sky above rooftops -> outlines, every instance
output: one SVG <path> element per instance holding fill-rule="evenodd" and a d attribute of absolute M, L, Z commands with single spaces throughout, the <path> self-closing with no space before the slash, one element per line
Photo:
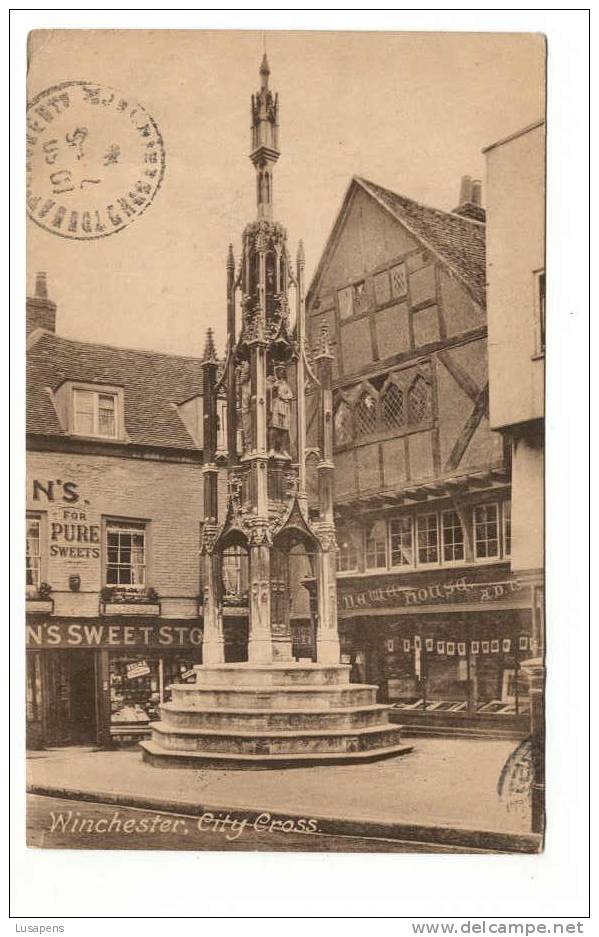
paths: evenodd
<path fill-rule="evenodd" d="M 28 289 L 31 293 L 36 270 L 47 270 L 50 297 L 58 304 L 57 331 L 67 337 L 187 355 L 202 355 L 206 327 L 213 326 L 219 354 L 224 345 L 226 256 L 230 240 L 238 260 L 242 227 L 256 216 L 254 171 L 250 161 L 250 96 L 259 86 L 258 70 L 263 52 L 261 33 L 106 31 L 40 32 L 33 37 L 28 92 L 31 98 L 47 87 L 70 78 L 102 82 L 140 101 L 160 127 L 166 151 L 165 181 L 148 210 L 124 230 L 100 240 L 83 242 L 56 237 L 28 221 Z M 300 238 L 304 241 L 308 284 L 354 173 L 415 200 L 447 211 L 456 208 L 461 174 L 483 179 L 483 205 L 485 164 L 482 148 L 540 118 L 544 107 L 544 47 L 541 37 L 522 34 L 395 33 L 266 33 L 271 88 L 280 94 L 280 157 L 274 175 L 274 216 L 287 227 L 292 258 Z"/>

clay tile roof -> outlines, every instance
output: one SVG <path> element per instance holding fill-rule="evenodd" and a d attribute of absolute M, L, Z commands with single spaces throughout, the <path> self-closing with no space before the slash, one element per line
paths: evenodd
<path fill-rule="evenodd" d="M 125 428 L 129 442 L 136 444 L 170 448 L 198 448 L 185 427 L 176 406 L 202 393 L 202 373 L 199 359 L 140 350 L 132 350 L 62 338 L 51 332 L 39 330 L 32 338 L 27 357 L 27 433 L 48 435 L 65 435 L 56 414 L 52 394 L 67 380 L 123 387 Z"/>
<path fill-rule="evenodd" d="M 485 227 L 484 223 L 426 206 L 359 177 L 354 180 L 381 203 L 422 242 L 454 271 L 475 300 L 481 305 L 485 305 L 486 274 L 485 269 Z"/>

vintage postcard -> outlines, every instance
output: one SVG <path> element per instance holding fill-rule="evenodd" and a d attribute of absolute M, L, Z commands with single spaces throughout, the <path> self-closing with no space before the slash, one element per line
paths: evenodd
<path fill-rule="evenodd" d="M 545 37 L 530 33 L 87 30 L 37 30 L 29 34 L 27 94 L 27 445 L 26 618 L 27 845 L 78 850 L 173 850 L 536 854 L 544 847 L 544 675 Z"/>

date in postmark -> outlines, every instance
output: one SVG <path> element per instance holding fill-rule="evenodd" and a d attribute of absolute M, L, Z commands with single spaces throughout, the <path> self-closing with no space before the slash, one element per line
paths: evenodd
<path fill-rule="evenodd" d="M 108 236 L 122 230 L 142 215 L 152 203 L 161 185 L 165 169 L 165 153 L 162 137 L 154 119 L 142 105 L 120 92 L 103 84 L 81 81 L 67 81 L 43 91 L 27 106 L 27 212 L 32 221 L 48 232 L 71 239 L 90 240 Z"/>

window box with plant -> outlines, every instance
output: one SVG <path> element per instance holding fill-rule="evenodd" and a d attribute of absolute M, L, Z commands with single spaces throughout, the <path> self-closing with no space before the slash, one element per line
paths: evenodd
<path fill-rule="evenodd" d="M 160 600 L 157 591 L 152 587 L 140 589 L 123 586 L 104 586 L 100 593 L 100 610 L 102 615 L 135 615 L 146 616 L 153 615 L 158 616 L 161 612 Z"/>
<path fill-rule="evenodd" d="M 26 613 L 48 614 L 53 612 L 54 604 L 52 597 L 51 599 L 52 587 L 46 582 L 41 582 L 36 586 L 32 586 L 28 584 L 26 590 Z"/>

